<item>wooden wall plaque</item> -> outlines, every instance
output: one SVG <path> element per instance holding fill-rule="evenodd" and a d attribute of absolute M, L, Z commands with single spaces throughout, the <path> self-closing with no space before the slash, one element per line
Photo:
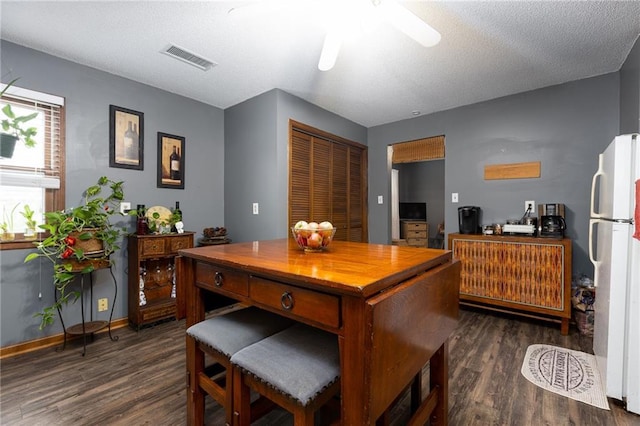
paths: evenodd
<path fill-rule="evenodd" d="M 539 178 L 541 174 L 541 161 L 536 162 L 529 162 L 505 164 L 487 165 L 485 166 L 484 175 L 484 180 L 512 179 Z"/>

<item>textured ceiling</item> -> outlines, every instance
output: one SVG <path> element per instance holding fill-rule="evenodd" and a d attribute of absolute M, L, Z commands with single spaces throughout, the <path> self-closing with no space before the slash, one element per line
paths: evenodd
<path fill-rule="evenodd" d="M 215 1 L 124 1 L 112 2 L 90 1 L 2 1 L 0 5 L 1 37 L 7 40 L 175 93 L 224 109 L 274 88 L 279 88 L 353 121 L 368 127 L 410 118 L 414 110 L 426 114 L 529 90 L 619 70 L 640 32 L 640 2 L 606 1 L 535 2 L 527 1 L 495 2 L 423 1 L 399 2 L 441 33 L 441 42 L 435 47 L 425 48 L 384 22 L 344 42 L 334 69 L 325 72 L 319 71 L 317 65 L 325 33 L 318 4 L 335 4 L 335 1 L 267 0 L 269 7 L 253 2 Z M 219 64 L 206 73 L 158 52 L 172 43 Z M 10 70 L 3 64 L 2 82 L 10 79 Z"/>

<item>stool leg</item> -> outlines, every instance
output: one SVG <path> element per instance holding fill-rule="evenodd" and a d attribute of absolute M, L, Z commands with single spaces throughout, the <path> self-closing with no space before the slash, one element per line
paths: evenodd
<path fill-rule="evenodd" d="M 232 390 L 233 388 L 233 426 L 250 426 L 251 422 L 251 412 L 250 389 L 244 381 L 241 371 L 238 368 L 231 366 L 231 372 L 233 383 Z"/>
<path fill-rule="evenodd" d="M 187 424 L 195 426 L 200 426 L 204 425 L 204 393 L 198 383 L 198 374 L 204 370 L 204 353 L 196 348 L 197 343 L 194 338 L 187 335 L 186 342 L 188 386 L 187 391 Z"/>
<path fill-rule="evenodd" d="M 315 410 L 311 409 L 307 407 L 299 410 L 294 413 L 294 426 L 314 426 L 314 416 Z"/>

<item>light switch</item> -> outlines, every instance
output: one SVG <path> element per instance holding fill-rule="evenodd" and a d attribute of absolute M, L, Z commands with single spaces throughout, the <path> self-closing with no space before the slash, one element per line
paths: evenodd
<path fill-rule="evenodd" d="M 378 204 L 383 204 L 383 197 L 384 196 L 380 195 L 378 197 Z"/>
<path fill-rule="evenodd" d="M 452 193 L 452 203 L 458 203 L 458 193 Z"/>
<path fill-rule="evenodd" d="M 253 203 L 253 213 L 254 215 L 258 215 L 259 213 L 259 203 Z"/>

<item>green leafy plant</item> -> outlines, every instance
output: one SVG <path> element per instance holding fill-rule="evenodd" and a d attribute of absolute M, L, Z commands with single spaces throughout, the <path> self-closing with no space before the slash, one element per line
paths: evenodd
<path fill-rule="evenodd" d="M 37 127 L 26 127 L 25 123 L 34 119 L 38 114 L 38 112 L 23 116 L 17 116 L 13 110 L 10 104 L 7 104 L 1 109 L 5 117 L 1 122 L 3 133 L 11 135 L 20 140 L 28 147 L 33 147 L 37 144 L 34 138 L 37 133 Z M 18 79 L 18 77 L 7 84 L 5 88 L 0 92 L 0 96 L 4 95 L 8 88 L 14 84 Z"/>
<path fill-rule="evenodd" d="M 37 223 L 35 219 L 33 217 L 35 213 L 35 211 L 31 209 L 29 205 L 25 204 L 22 211 L 20 213 L 25 219 L 27 228 L 36 230 Z"/>
<path fill-rule="evenodd" d="M 2 230 L 2 233 L 9 233 L 13 232 L 14 224 L 14 215 L 15 211 L 19 204 L 18 202 L 12 209 L 9 214 L 3 206 L 3 222 L 0 223 L 0 230 Z"/>
<path fill-rule="evenodd" d="M 79 292 L 67 292 L 67 287 L 73 280 L 76 272 L 89 273 L 95 269 L 95 264 L 102 261 L 112 265 L 113 261 L 109 257 L 115 250 L 119 249 L 118 242 L 125 230 L 116 224 L 112 224 L 110 219 L 114 214 L 121 215 L 117 205 L 124 199 L 123 181 L 115 182 L 104 176 L 95 184 L 89 187 L 83 193 L 84 203 L 80 206 L 60 211 L 44 213 L 45 223 L 39 227 L 48 232 L 48 236 L 40 242 L 36 243 L 38 251 L 30 254 L 24 259 L 25 263 L 40 257 L 48 258 L 53 264 L 54 272 L 54 285 L 59 293 L 58 301 L 35 315 L 41 318 L 40 329 L 53 323 L 55 311 L 67 304 L 72 296 L 74 302 L 79 296 Z M 101 240 L 103 249 L 99 252 L 87 252 L 84 243 L 94 239 Z M 79 264 L 83 269 L 77 270 Z"/>

